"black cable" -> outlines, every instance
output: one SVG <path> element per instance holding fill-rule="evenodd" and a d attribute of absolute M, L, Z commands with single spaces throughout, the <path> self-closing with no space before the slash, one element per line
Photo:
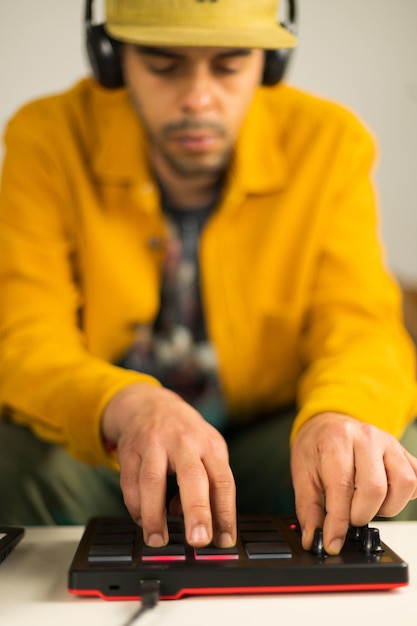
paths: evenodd
<path fill-rule="evenodd" d="M 131 626 L 147 611 L 155 607 L 158 603 L 160 595 L 160 580 L 141 580 L 140 587 L 141 604 L 139 608 L 123 626 Z"/>

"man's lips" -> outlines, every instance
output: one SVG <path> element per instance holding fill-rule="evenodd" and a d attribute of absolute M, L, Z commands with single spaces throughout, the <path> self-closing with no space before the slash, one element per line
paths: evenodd
<path fill-rule="evenodd" d="M 171 141 L 183 149 L 190 151 L 206 151 L 210 149 L 218 142 L 219 138 L 217 135 L 210 133 L 183 133 L 171 137 Z"/>

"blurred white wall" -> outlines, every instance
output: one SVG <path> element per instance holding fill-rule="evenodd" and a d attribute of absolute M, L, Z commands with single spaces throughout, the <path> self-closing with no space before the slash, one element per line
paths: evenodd
<path fill-rule="evenodd" d="M 376 178 L 379 191 L 382 221 L 381 231 L 385 242 L 389 265 L 396 274 L 405 279 L 417 281 L 417 0 L 298 0 L 300 45 L 293 58 L 287 80 L 298 86 L 345 104 L 360 116 L 376 136 L 379 147 L 379 159 L 376 171 Z M 0 132 L 14 110 L 27 100 L 65 88 L 88 71 L 84 52 L 82 31 L 84 0 L 0 0 Z M 101 15 L 101 1 L 96 0 L 97 10 Z"/>

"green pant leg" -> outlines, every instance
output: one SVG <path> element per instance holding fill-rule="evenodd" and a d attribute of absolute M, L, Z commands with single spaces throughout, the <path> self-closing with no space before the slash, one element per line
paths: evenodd
<path fill-rule="evenodd" d="M 230 434 L 225 434 L 229 449 L 230 464 L 235 478 L 237 489 L 237 506 L 239 513 L 284 514 L 293 514 L 295 510 L 294 495 L 291 481 L 289 439 L 295 415 L 295 408 L 282 413 L 255 421 L 239 430 L 235 427 Z"/>
<path fill-rule="evenodd" d="M 118 473 L 103 467 L 91 467 L 78 461 L 70 456 L 60 447 L 39 440 L 29 429 L 0 419 L 0 495 L 2 504 L 0 508 L 0 525 L 29 525 L 84 524 L 88 518 L 97 515 L 127 515 L 120 489 Z"/>

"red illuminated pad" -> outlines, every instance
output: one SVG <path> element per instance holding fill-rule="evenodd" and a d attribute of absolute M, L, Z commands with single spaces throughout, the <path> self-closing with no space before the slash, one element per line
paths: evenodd
<path fill-rule="evenodd" d="M 392 589 L 408 584 L 408 565 L 380 540 L 378 529 L 367 527 L 350 529 L 340 556 L 328 556 L 324 550 L 321 530 L 317 529 L 312 550 L 304 551 L 297 520 L 288 516 L 238 516 L 238 541 L 233 548 L 223 549 L 212 544 L 201 548 L 193 548 L 186 543 L 182 518 L 168 518 L 169 543 L 164 547 L 155 548 L 145 545 L 142 530 L 129 519 L 97 518 L 90 520 L 74 556 L 69 572 L 69 591 L 77 595 L 98 596 L 108 599 L 138 599 L 140 595 L 140 583 L 158 581 L 162 599 L 177 599 L 187 595 L 250 593 L 279 593 Z"/>
<path fill-rule="evenodd" d="M 155 548 L 144 546 L 142 550 L 142 560 L 151 562 L 166 561 L 176 561 L 185 560 L 186 558 L 185 548 L 184 545 L 174 544 L 167 544 L 169 545 L 158 548 Z"/>
<path fill-rule="evenodd" d="M 162 547 L 156 548 L 145 545 L 142 546 L 141 556 L 143 561 L 157 562 L 160 561 L 178 561 L 186 559 L 186 554 L 184 536 L 183 531 L 179 532 L 171 527 L 169 530 L 169 541 L 168 545 Z"/>
<path fill-rule="evenodd" d="M 239 553 L 237 547 L 230 548 L 226 549 L 217 547 L 212 544 L 208 546 L 203 548 L 196 548 L 194 551 L 194 559 L 202 561 L 207 560 L 216 561 L 223 560 L 223 561 L 239 559 Z"/>

